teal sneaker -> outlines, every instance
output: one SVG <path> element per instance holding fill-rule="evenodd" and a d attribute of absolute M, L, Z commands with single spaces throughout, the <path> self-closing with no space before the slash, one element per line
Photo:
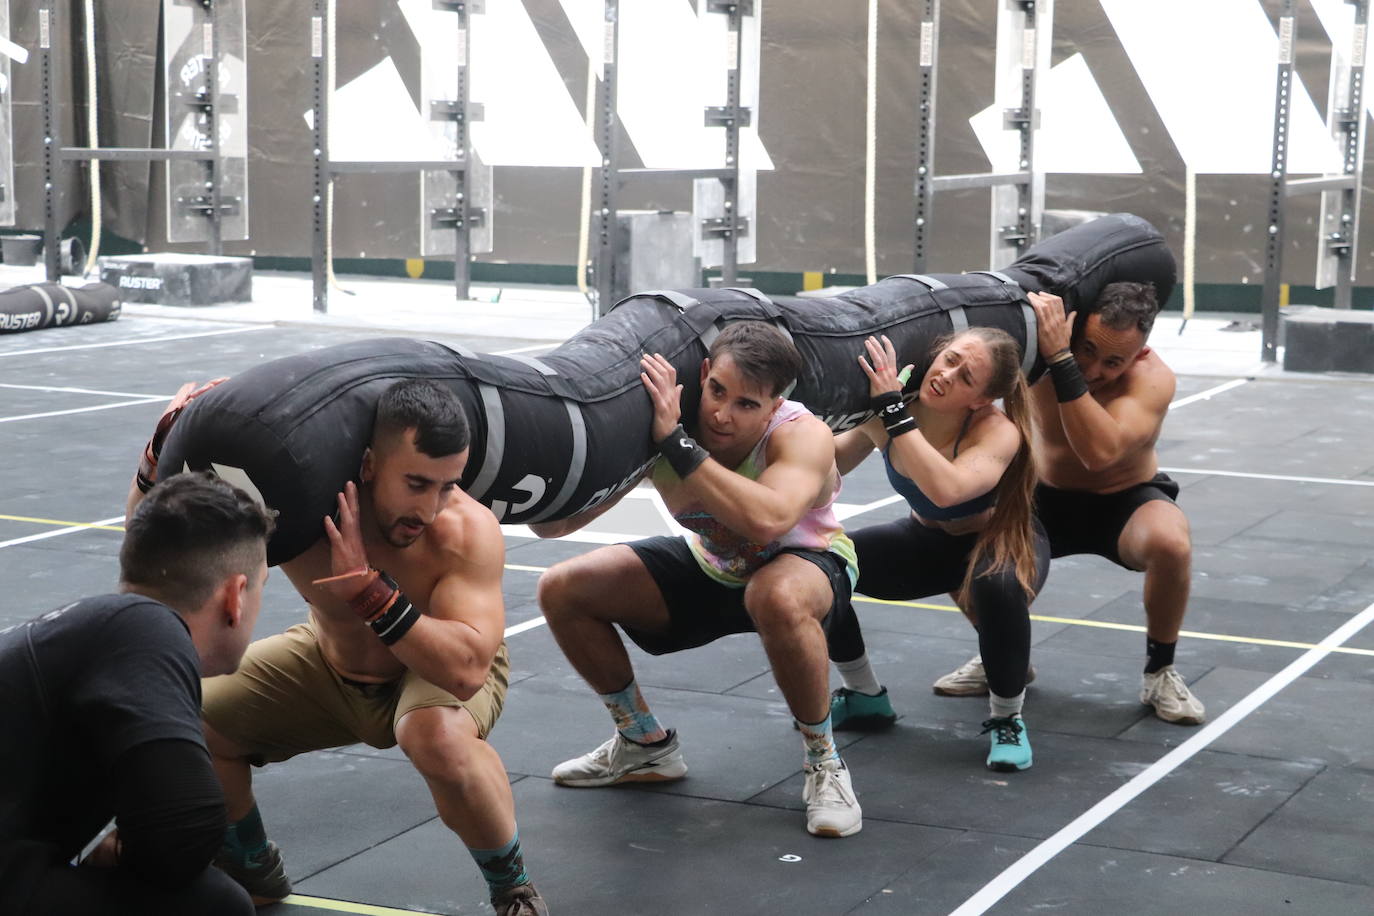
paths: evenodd
<path fill-rule="evenodd" d="M 877 731 L 889 728 L 895 724 L 897 717 L 890 702 L 887 689 L 883 687 L 880 693 L 873 696 L 841 687 L 832 692 L 830 709 L 832 728 L 836 730 L 861 731 Z"/>
<path fill-rule="evenodd" d="M 991 732 L 990 749 L 986 764 L 989 769 L 1002 772 L 1012 772 L 1028 769 L 1032 764 L 1032 753 L 1024 721 L 1020 715 L 1008 717 L 994 717 L 983 722 L 981 735 Z"/>

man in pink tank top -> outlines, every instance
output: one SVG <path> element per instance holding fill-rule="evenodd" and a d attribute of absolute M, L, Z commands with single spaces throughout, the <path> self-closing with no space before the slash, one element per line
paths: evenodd
<path fill-rule="evenodd" d="M 540 580 L 537 599 L 564 654 L 602 700 L 614 720 L 617 732 L 596 750 L 558 765 L 552 773 L 558 785 L 584 787 L 679 779 L 687 773 L 676 732 L 660 724 L 640 692 L 618 627 L 646 652 L 656 655 L 702 646 L 730 633 L 758 632 L 778 685 L 800 729 L 804 744 L 803 787 L 808 832 L 818 836 L 847 837 L 862 829 L 861 809 L 830 732 L 826 632 L 839 614 L 850 613 L 848 598 L 857 573 L 853 548 L 830 508 L 839 490 L 832 433 L 821 421 L 783 395 L 801 370 L 801 356 L 784 333 L 766 322 L 748 321 L 729 325 L 718 335 L 701 367 L 702 400 L 690 434 L 680 418 L 680 387 L 672 366 L 658 354 L 643 357 L 641 378 L 655 406 L 651 434 L 660 456 L 648 475 L 676 520 L 691 532 L 689 537 L 659 537 L 601 548 L 550 568 Z M 614 499 L 570 519 L 531 526 L 542 537 L 556 537 L 578 529 L 610 507 Z"/>

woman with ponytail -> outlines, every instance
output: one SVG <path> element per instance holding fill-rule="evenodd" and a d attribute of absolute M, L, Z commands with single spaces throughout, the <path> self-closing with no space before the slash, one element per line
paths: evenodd
<path fill-rule="evenodd" d="M 869 337 L 858 361 L 868 377 L 875 418 L 837 437 L 837 463 L 842 474 L 851 470 L 876 448 L 882 453 L 889 481 L 912 508 L 907 518 L 851 532 L 859 563 L 858 593 L 889 600 L 911 600 L 949 592 L 978 631 L 981 660 L 970 662 L 986 668 L 991 716 L 983 725 L 992 738 L 987 767 L 1001 772 L 1027 769 L 1033 757 L 1021 712 L 1029 672 L 1030 604 L 1045 581 L 1050 557 L 1048 542 L 1031 509 L 1036 475 L 1031 456 L 1031 418 L 1019 347 L 1010 335 L 995 328 L 973 327 L 935 342 L 933 362 L 911 396 L 902 396 L 909 365 L 899 374 L 892 342 Z M 890 726 L 896 717 L 867 660 L 857 617 L 848 613 L 829 634 L 830 654 L 845 682 L 832 696 L 832 719 L 836 728 L 869 729 Z"/>

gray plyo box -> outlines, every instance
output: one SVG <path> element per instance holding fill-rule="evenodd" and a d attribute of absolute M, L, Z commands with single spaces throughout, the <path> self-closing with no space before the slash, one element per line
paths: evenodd
<path fill-rule="evenodd" d="M 614 301 L 645 290 L 692 288 L 700 286 L 700 274 L 692 249 L 692 213 L 672 211 L 621 211 L 617 216 Z"/>
<path fill-rule="evenodd" d="M 205 306 L 226 303 L 251 301 L 252 262 L 250 258 L 168 253 L 103 257 L 99 259 L 101 281 L 116 286 L 124 302 L 182 306 Z"/>
<path fill-rule="evenodd" d="M 1374 312 L 1362 310 L 1323 308 L 1312 308 L 1295 315 L 1282 315 L 1285 342 L 1283 368 L 1290 371 L 1337 371 L 1374 373 Z"/>

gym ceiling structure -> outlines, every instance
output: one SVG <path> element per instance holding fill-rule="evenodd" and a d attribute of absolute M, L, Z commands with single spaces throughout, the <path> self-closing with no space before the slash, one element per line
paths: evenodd
<path fill-rule="evenodd" d="M 1209 714 L 1195 729 L 1163 723 L 1137 702 L 1143 627 L 1141 576 L 1089 555 L 1057 559 L 1032 609 L 1034 767 L 1007 775 L 983 767 L 985 700 L 934 696 L 930 683 L 977 652 L 976 636 L 949 599 L 856 602 L 876 670 L 901 718 L 890 731 L 837 734 L 866 815 L 862 833 L 836 842 L 803 831 L 799 743 L 757 637 L 744 634 L 663 658 L 630 651 L 648 702 L 680 733 L 691 774 L 665 785 L 576 792 L 553 785 L 550 769 L 605 739 L 607 714 L 556 646 L 533 596 L 542 570 L 601 545 L 679 531 L 652 489 L 639 488 L 581 532 L 546 541 L 508 520 L 503 588 L 512 671 L 507 704 L 491 740 L 510 772 L 527 866 L 554 913 L 1286 913 L 1360 913 L 1370 906 L 1374 780 L 1374 251 L 1367 228 L 1367 0 L 1094 0 L 1077 4 L 1022 0 L 382 0 L 265 4 L 234 0 L 0 0 L 0 331 L 0 416 L 10 484 L 0 495 L 0 629 L 115 585 L 127 486 L 146 437 L 177 386 L 360 340 L 419 337 L 500 365 L 536 366 L 636 292 L 738 288 L 793 309 L 836 301 L 885 277 L 1002 270 L 1040 241 L 1106 213 L 1133 213 L 1158 230 L 1178 261 L 1178 281 L 1149 341 L 1179 377 L 1157 452 L 1192 526 L 1192 593 L 1177 662 Z M 282 849 L 296 893 L 264 913 L 487 913 L 486 888 L 403 753 L 353 745 L 265 767 L 254 780 L 269 835 Z M 846 477 L 837 512 L 848 529 L 906 516 L 875 458 Z M 271 574 L 257 636 L 302 622 L 306 610 L 283 574 Z"/>

